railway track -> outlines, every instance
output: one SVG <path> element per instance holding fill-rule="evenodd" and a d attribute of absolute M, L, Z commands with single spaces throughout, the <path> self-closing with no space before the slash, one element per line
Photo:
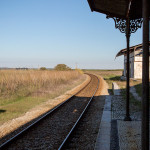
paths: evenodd
<path fill-rule="evenodd" d="M 91 78 L 91 81 L 80 91 L 75 95 L 71 97 L 66 101 L 56 107 L 55 108 L 44 115 L 35 122 L 27 127 L 27 128 L 20 132 L 18 134 L 7 141 L 0 146 L 0 149 L 60 149 L 58 150 L 62 149 L 67 146 L 66 145 L 66 144 L 70 139 L 77 128 L 79 124 L 80 120 L 82 120 L 84 115 L 88 108 L 98 88 L 99 84 L 99 80 L 95 75 L 89 74 Z"/>

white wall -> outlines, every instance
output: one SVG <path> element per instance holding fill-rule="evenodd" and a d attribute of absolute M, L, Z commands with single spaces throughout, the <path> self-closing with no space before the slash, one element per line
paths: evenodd
<path fill-rule="evenodd" d="M 142 79 L 142 62 L 138 61 L 136 62 L 134 62 L 134 78 L 137 79 Z"/>
<path fill-rule="evenodd" d="M 141 54 L 140 56 L 136 54 L 140 54 L 138 53 L 142 51 L 140 49 L 139 51 L 135 51 L 135 54 L 133 51 L 130 55 L 130 78 L 141 79 L 142 79 L 142 56 Z M 124 56 L 124 72 L 123 74 L 126 78 L 126 66 L 127 58 L 128 57 Z M 138 56 L 134 56 L 134 54 L 136 55 Z M 150 79 L 150 75 L 149 73 L 149 77 Z M 149 64 L 150 66 L 150 63 Z M 149 68 L 150 70 L 150 67 Z"/>

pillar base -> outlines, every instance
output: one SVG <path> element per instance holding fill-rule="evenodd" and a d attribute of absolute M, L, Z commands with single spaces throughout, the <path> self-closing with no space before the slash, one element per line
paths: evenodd
<path fill-rule="evenodd" d="M 133 120 L 129 117 L 131 116 L 125 116 L 124 121 L 131 121 Z"/>

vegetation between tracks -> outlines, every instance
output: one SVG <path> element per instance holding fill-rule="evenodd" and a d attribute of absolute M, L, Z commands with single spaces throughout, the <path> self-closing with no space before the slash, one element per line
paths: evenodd
<path fill-rule="evenodd" d="M 62 94 L 66 91 L 74 87 L 83 81 L 84 79 L 81 74 L 77 71 L 60 71 L 38 70 L 0 70 L 0 124 L 10 119 L 15 118 L 19 116 L 33 107 L 49 99 L 55 98 L 56 97 Z"/>

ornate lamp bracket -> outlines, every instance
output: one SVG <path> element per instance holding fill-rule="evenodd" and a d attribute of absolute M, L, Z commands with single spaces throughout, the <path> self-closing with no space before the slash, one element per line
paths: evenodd
<path fill-rule="evenodd" d="M 107 19 L 112 18 L 114 20 L 115 24 L 115 28 L 120 30 L 121 33 L 126 33 L 126 21 L 128 20 L 124 19 L 123 19 L 115 17 L 110 17 L 108 16 L 106 17 Z M 139 19 L 134 19 L 130 20 L 130 27 L 129 31 L 130 29 L 130 34 L 133 33 L 134 33 L 138 30 L 137 29 L 142 27 L 142 25 L 143 19 L 141 18 Z"/>

